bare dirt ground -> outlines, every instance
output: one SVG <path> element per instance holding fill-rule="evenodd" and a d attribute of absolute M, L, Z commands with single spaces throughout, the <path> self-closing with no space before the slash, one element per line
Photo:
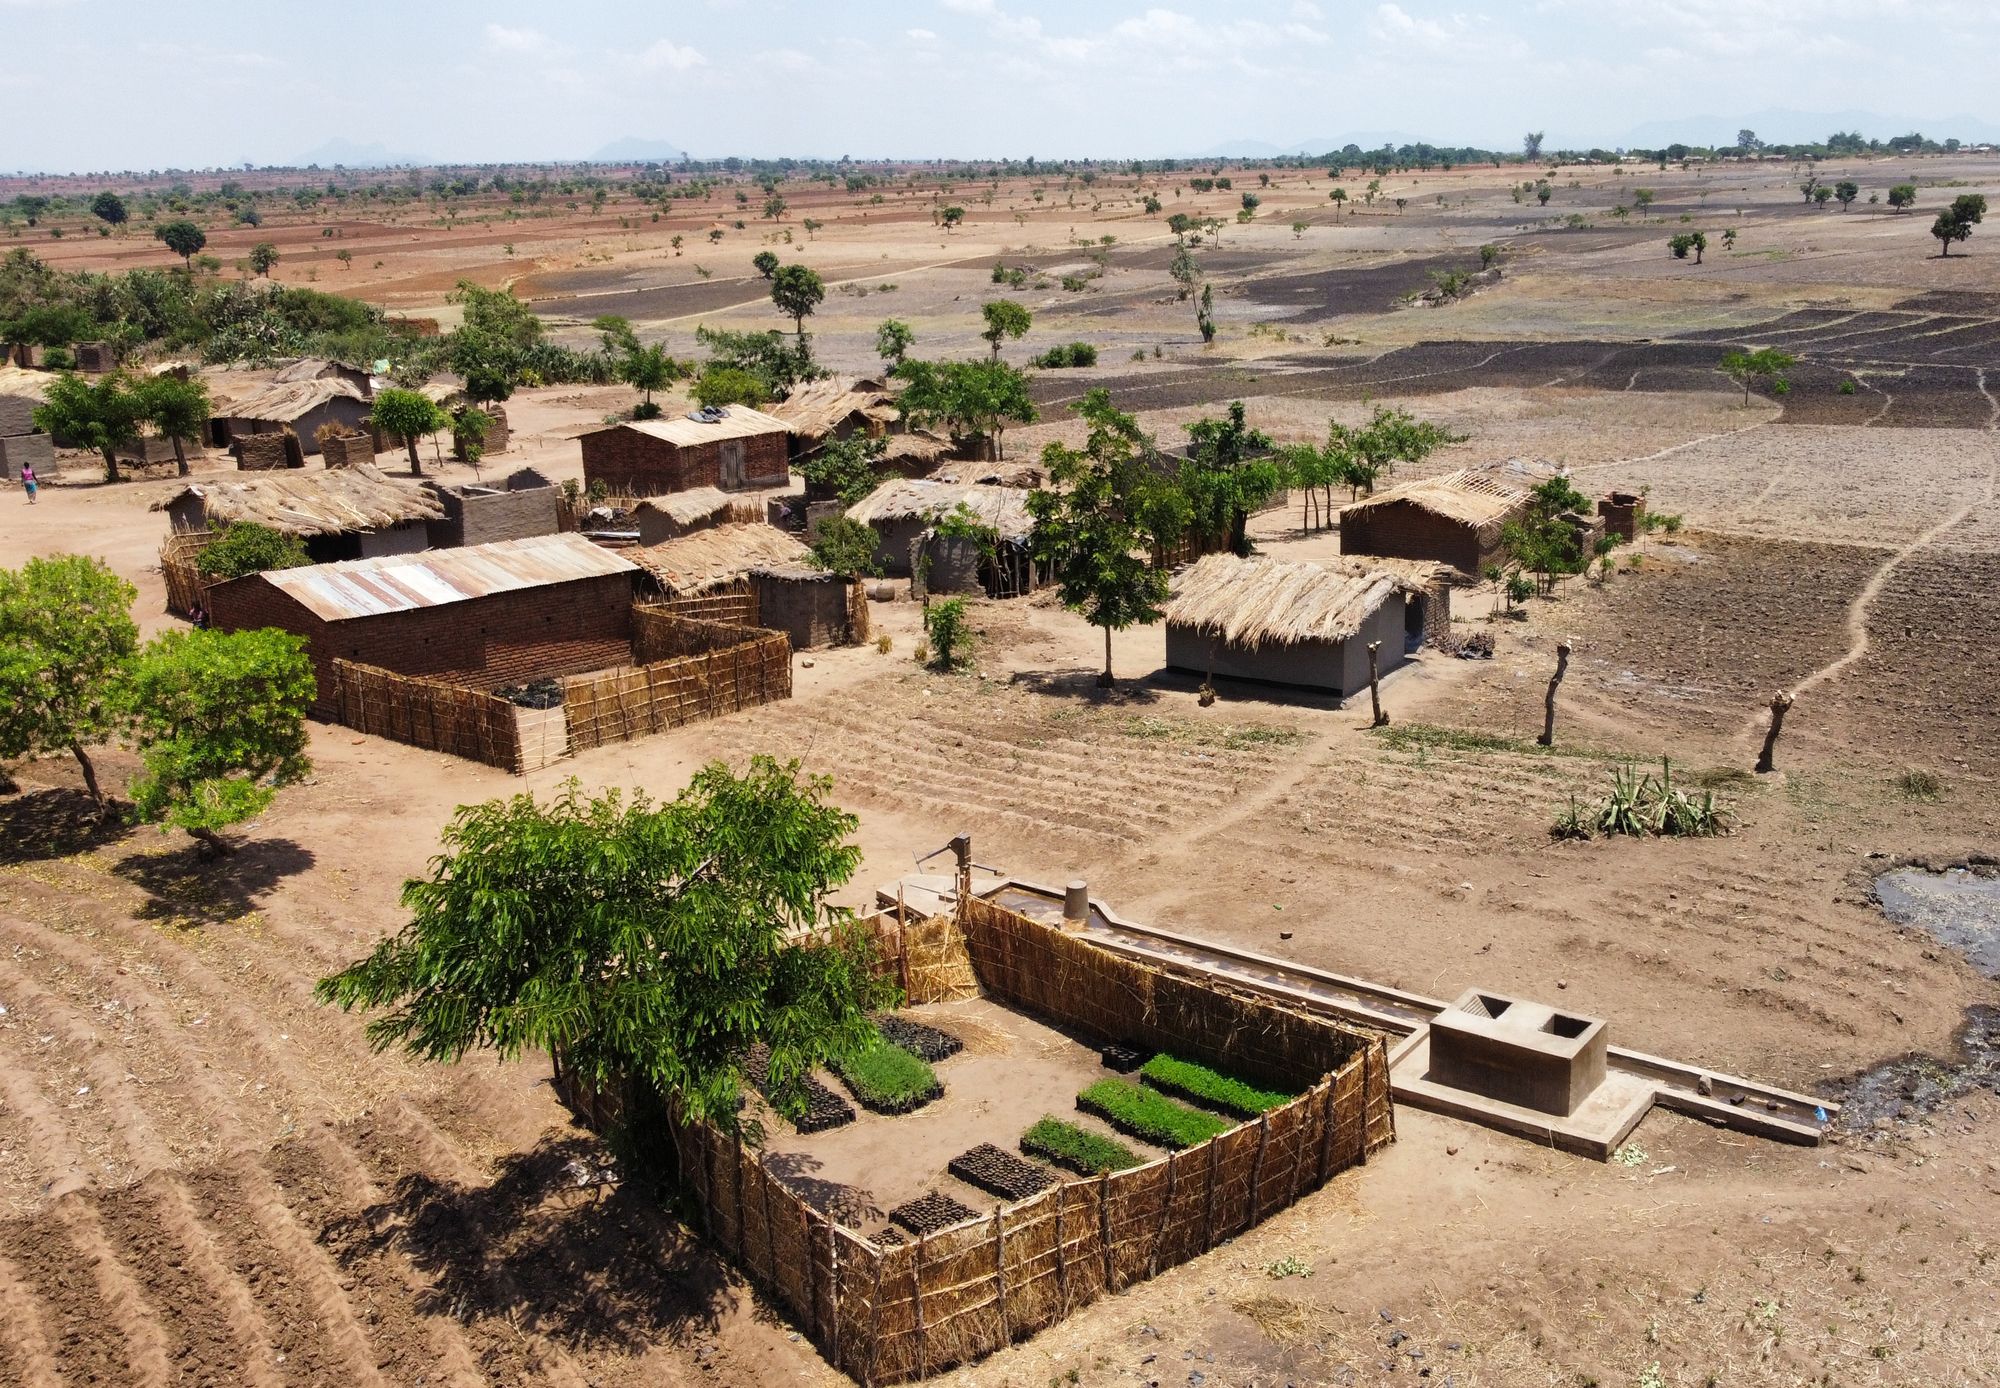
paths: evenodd
<path fill-rule="evenodd" d="M 1045 422 L 1009 435 L 1010 456 L 1078 431 L 1061 403 L 1100 383 L 1162 436 L 1230 397 L 1281 439 L 1304 439 L 1398 400 L 1469 435 L 1426 467 L 1526 454 L 1569 462 L 1585 486 L 1642 486 L 1686 528 L 1634 547 L 1642 562 L 1496 621 L 1493 661 L 1424 658 L 1389 679 L 1387 735 L 1354 711 L 1233 687 L 1213 709 L 1166 676 L 1158 627 L 1119 635 L 1115 694 L 1093 687 L 1099 635 L 1047 600 L 976 605 L 977 671 L 945 677 L 917 669 L 913 604 L 875 606 L 893 648 L 814 653 L 791 702 L 595 753 L 521 780 L 324 725 L 314 728 L 315 781 L 284 793 L 230 862 L 201 863 L 180 838 L 91 828 L 69 763 L 22 766 L 0 822 L 0 1382 L 162 1384 L 835 1382 L 818 1357 L 732 1272 L 637 1187 L 577 1188 L 602 1146 L 569 1124 L 537 1063 L 430 1067 L 368 1052 L 358 1021 L 313 1006 L 310 984 L 401 923 L 395 896 L 458 803 L 579 779 L 671 794 L 704 759 L 776 752 L 828 772 L 863 822 L 856 899 L 962 829 L 982 859 L 1049 881 L 1080 875 L 1125 913 L 1444 997 L 1476 984 L 1547 998 L 1610 1020 L 1616 1042 L 1830 1096 L 1887 1061 L 1929 1056 L 1877 1126 L 1872 1111 L 1822 1149 L 1786 1149 L 1658 1114 L 1636 1131 L 1631 1164 L 1595 1165 L 1408 1110 L 1387 1153 L 1233 1244 L 952 1377 L 969 1385 L 1330 1383 L 1609 1384 L 1983 1383 L 1996 1375 L 2000 1098 L 1952 1070 L 1968 1009 L 2000 998 L 1957 954 L 1875 910 L 1867 881 L 1893 859 L 1992 853 L 2000 833 L 2000 723 L 1992 711 L 2000 459 L 1977 357 L 2000 259 L 1980 237 L 1942 263 L 1915 216 L 1803 209 L 1788 175 L 1579 174 L 1551 214 L 1656 185 L 1655 223 L 1553 230 L 1504 191 L 1512 170 L 1417 177 L 1407 207 L 1332 218 L 1323 176 L 1281 175 L 1255 225 L 1224 230 L 1223 337 L 1204 355 L 1164 273 L 1158 220 L 1007 188 L 948 236 L 916 204 L 894 216 L 845 201 L 804 254 L 875 271 L 869 294 L 830 293 L 815 342 L 835 364 L 866 368 L 878 318 L 909 317 L 928 352 L 970 351 L 991 256 L 1087 265 L 1065 232 L 1119 236 L 1097 292 L 1027 294 L 1038 326 L 1011 354 L 1077 336 L 1104 348 L 1103 367 L 1042 377 Z M 161 481 L 94 487 L 85 458 L 33 508 L 0 503 L 7 556 L 85 548 L 132 578 L 157 629 Z M 1716 841 L 1552 844 L 1545 830 L 1567 798 L 1603 785 L 1619 759 L 1668 757 L 1734 805 L 1739 831 Z M 1459 256 L 1504 235 L 1518 248 L 1502 283 L 1443 310 L 1360 308 L 1306 323 L 1249 292 L 1266 274 L 1321 314 L 1367 266 Z M 1739 403 L 1697 332 L 1792 334 L 1858 391 Z M 629 391 L 547 388 L 510 401 L 520 460 L 576 476 L 574 433 L 629 402 Z M 452 276 L 506 268 L 464 225 L 384 257 L 402 306 L 429 313 Z M 618 267 L 640 290 L 699 280 L 649 224 L 607 263 L 551 236 L 540 273 Z M 711 269 L 744 280 L 743 306 L 702 320 L 776 327 L 746 276 L 757 237 L 728 232 Z M 1557 639 L 1576 642 L 1555 753 L 1530 747 Z M 1663 253 L 1682 209 L 1740 240 L 1695 268 Z M 1799 690 L 1774 777 L 1749 778 L 1766 699 Z M 1258 520 L 1271 553 L 1329 554 L 1331 533 L 1301 534 L 1297 506 Z M 1856 169 L 1864 182 L 1993 178 L 1967 159 Z M 1893 362 L 1947 371 L 1937 391 L 1900 389 Z M 1482 589 L 1455 603 L 1464 630 L 1485 628 L 1494 597 Z M 1938 799 L 1912 798 L 1899 777 L 1914 766 L 1938 777 Z M 1607 366 L 1606 347 L 1673 356 Z"/>

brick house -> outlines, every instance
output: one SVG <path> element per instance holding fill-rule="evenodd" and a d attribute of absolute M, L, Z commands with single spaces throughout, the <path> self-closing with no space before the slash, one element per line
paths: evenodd
<path fill-rule="evenodd" d="M 715 487 L 727 491 L 785 487 L 790 483 L 789 452 L 790 428 L 784 421 L 739 405 L 680 417 L 620 423 L 580 436 L 585 484 L 603 483 L 615 495 L 652 496 L 702 487 Z"/>
<path fill-rule="evenodd" d="M 1500 536 L 1505 525 L 1527 511 L 1532 487 L 1552 474 L 1509 463 L 1496 468 L 1462 470 L 1393 487 L 1342 508 L 1340 515 L 1340 542 L 1342 555 L 1383 556 L 1448 564 L 1474 580 L 1504 556 Z"/>
<path fill-rule="evenodd" d="M 639 572 L 631 562 L 572 533 L 260 573 L 214 586 L 209 595 L 212 622 L 221 631 L 274 627 L 305 637 L 318 682 L 314 714 L 332 718 L 332 661 L 343 658 L 406 675 L 436 677 L 483 686 L 601 669 L 631 663 L 633 581 Z"/>

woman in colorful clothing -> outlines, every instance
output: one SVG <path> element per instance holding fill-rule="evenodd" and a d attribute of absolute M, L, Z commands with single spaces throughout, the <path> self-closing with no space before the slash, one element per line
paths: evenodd
<path fill-rule="evenodd" d="M 37 503 L 38 481 L 31 464 L 23 464 L 20 476 L 25 489 L 28 504 L 32 505 Z"/>

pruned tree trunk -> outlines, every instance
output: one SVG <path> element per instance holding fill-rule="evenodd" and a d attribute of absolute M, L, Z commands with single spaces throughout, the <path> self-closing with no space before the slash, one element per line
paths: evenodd
<path fill-rule="evenodd" d="M 1379 692 L 1379 655 L 1380 641 L 1368 643 L 1367 650 L 1371 701 L 1373 714 L 1371 726 L 1380 727 L 1389 723 L 1389 717 L 1383 710 Z"/>
<path fill-rule="evenodd" d="M 421 464 L 418 449 L 417 441 L 414 435 L 408 435 L 405 440 L 411 476 L 422 476 Z"/>
<path fill-rule="evenodd" d="M 97 778 L 92 760 L 80 743 L 72 743 L 70 749 L 79 765 L 86 789 L 101 814 L 106 807 L 106 801 Z"/>
<path fill-rule="evenodd" d="M 1775 746 L 1781 733 L 1786 714 L 1794 702 L 1793 697 L 1789 692 L 1779 691 L 1770 702 L 1770 722 L 1755 769 L 1757 773 L 1769 773 L 1775 770 L 1774 759 Z"/>
<path fill-rule="evenodd" d="M 122 481 L 114 448 L 106 447 L 102 451 L 105 468 L 105 479 L 107 483 L 117 483 Z"/>
<path fill-rule="evenodd" d="M 234 845 L 215 831 L 203 828 L 188 829 L 189 835 L 208 848 L 216 855 L 225 857 L 233 855 L 236 849 Z"/>
<path fill-rule="evenodd" d="M 1557 693 L 1566 673 L 1572 648 L 1568 642 L 1561 642 L 1557 648 L 1557 665 L 1546 691 L 1544 730 L 1537 740 L 1539 745 L 1552 748 L 1556 713 Z"/>
<path fill-rule="evenodd" d="M 176 434 L 171 440 L 175 453 L 178 477 L 186 477 L 190 475 L 190 470 L 185 451 L 183 440 Z"/>
<path fill-rule="evenodd" d="M 1098 680 L 1099 687 L 1109 688 L 1114 686 L 1114 680 L 1112 662 L 1111 629 L 1107 624 L 1104 629 L 1105 666 Z"/>

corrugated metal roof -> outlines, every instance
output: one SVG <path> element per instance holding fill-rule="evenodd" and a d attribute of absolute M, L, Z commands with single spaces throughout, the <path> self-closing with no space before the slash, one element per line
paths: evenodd
<path fill-rule="evenodd" d="M 727 406 L 725 416 L 713 422 L 706 422 L 681 416 L 623 423 L 610 427 L 634 430 L 679 446 L 696 446 L 720 440 L 761 436 L 775 432 L 790 433 L 790 426 L 784 421 L 744 405 Z"/>
<path fill-rule="evenodd" d="M 573 533 L 532 537 L 461 548 L 419 552 L 267 572 L 259 576 L 323 620 L 333 621 L 441 606 L 486 596 L 584 579 L 637 572 L 635 565 Z"/>

